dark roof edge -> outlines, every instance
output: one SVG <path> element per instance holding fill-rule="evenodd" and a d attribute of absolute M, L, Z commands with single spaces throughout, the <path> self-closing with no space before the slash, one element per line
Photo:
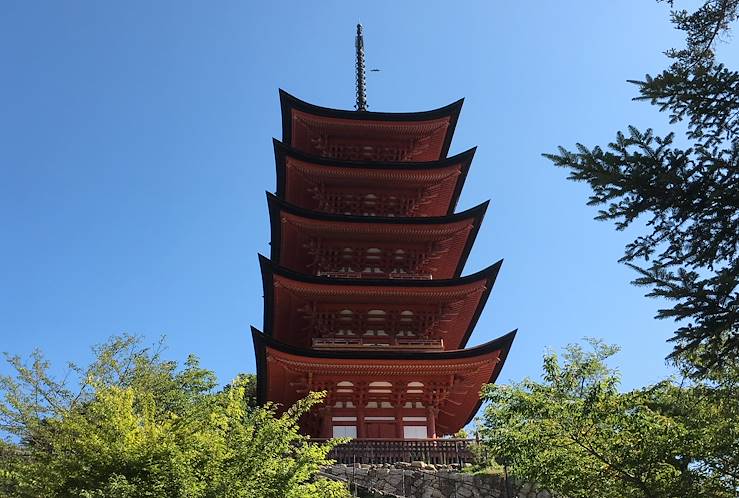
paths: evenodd
<path fill-rule="evenodd" d="M 283 199 L 285 195 L 286 170 L 285 163 L 286 157 L 291 156 L 303 161 L 322 166 L 340 167 L 361 169 L 422 171 L 446 168 L 456 164 L 460 165 L 460 174 L 457 178 L 454 190 L 449 203 L 447 214 L 453 214 L 463 188 L 477 148 L 474 147 L 456 155 L 436 161 L 412 162 L 379 162 L 357 161 L 346 161 L 323 158 L 306 154 L 285 144 L 277 139 L 273 138 L 273 145 L 275 157 L 276 181 L 276 195 Z"/>
<path fill-rule="evenodd" d="M 275 213 L 283 211 L 296 216 L 314 220 L 345 223 L 380 224 L 439 225 L 456 222 L 471 218 L 475 220 L 475 226 L 479 228 L 490 202 L 489 200 L 462 212 L 442 216 L 406 217 L 370 216 L 337 214 L 318 211 L 303 208 L 283 200 L 270 192 L 266 192 L 269 208 L 271 216 L 274 208 Z"/>
<path fill-rule="evenodd" d="M 259 340 L 257 336 L 254 333 L 255 328 L 251 326 L 252 332 L 252 339 L 256 362 L 257 392 L 257 405 L 263 405 L 266 401 L 266 396 L 268 373 L 268 363 L 266 360 L 266 346 L 264 342 Z"/>
<path fill-rule="evenodd" d="M 290 94 L 283 89 L 279 89 L 280 102 L 283 109 L 294 109 L 315 115 L 346 119 L 371 120 L 402 121 L 421 121 L 435 119 L 448 116 L 453 117 L 459 114 L 464 101 L 464 97 L 452 103 L 442 107 L 426 111 L 408 112 L 387 112 L 361 111 L 331 108 L 314 105 L 300 99 Z"/>
<path fill-rule="evenodd" d="M 321 285 L 354 286 L 395 287 L 406 287 L 410 288 L 419 287 L 448 287 L 467 284 L 478 281 L 489 279 L 497 274 L 503 262 L 502 259 L 484 269 L 472 274 L 452 279 L 420 280 L 370 279 L 348 279 L 309 275 L 293 271 L 277 264 L 265 256 L 258 254 L 263 280 L 266 275 L 270 275 L 270 279 L 274 275 L 282 276 L 296 281 Z"/>
<path fill-rule="evenodd" d="M 280 205 L 270 201 L 272 194 L 266 191 L 270 231 L 270 259 L 276 262 L 280 261 L 282 241 L 282 233 L 279 213 L 280 211 Z"/>
<path fill-rule="evenodd" d="M 479 300 L 472 317 L 462 338 L 461 337 L 459 348 L 465 348 L 468 341 L 477 324 L 482 313 L 483 312 L 498 276 L 502 264 L 502 260 L 500 260 L 494 270 L 486 277 L 488 278 L 486 288 Z"/>
<path fill-rule="evenodd" d="M 502 337 L 512 336 L 510 340 L 501 350 L 496 367 L 493 370 L 487 384 L 491 384 L 495 383 L 503 367 L 511 348 L 514 339 L 518 329 L 514 329 L 512 332 Z M 472 422 L 472 421 L 482 405 L 483 399 L 478 395 L 478 402 L 471 412 L 467 420 L 463 425 L 463 427 Z"/>
<path fill-rule="evenodd" d="M 275 294 L 274 283 L 274 272 L 269 271 L 268 267 L 263 260 L 263 258 L 266 260 L 261 254 L 258 254 L 259 258 L 261 278 L 262 278 L 263 296 L 263 329 L 268 335 L 272 335 L 273 331 L 273 315 Z"/>
<path fill-rule="evenodd" d="M 477 146 L 461 154 L 469 154 L 468 159 L 461 164 L 461 172 L 457 179 L 454 190 L 450 199 L 450 202 L 447 214 L 452 214 L 455 210 L 465 184 L 471 165 L 473 159 L 477 149 Z M 458 157 L 458 155 L 452 157 Z"/>
<path fill-rule="evenodd" d="M 517 332 L 516 330 L 483 344 L 471 348 L 447 351 L 423 352 L 375 351 L 348 351 L 320 350 L 299 348 L 276 340 L 268 336 L 252 326 L 251 328 L 255 349 L 264 350 L 264 348 L 269 347 L 284 353 L 311 358 L 320 358 L 382 360 L 427 360 L 460 359 L 472 358 L 493 352 L 501 349 L 501 356 L 509 350 Z"/>
<path fill-rule="evenodd" d="M 459 259 L 457 267 L 454 273 L 455 278 L 460 276 L 465 266 L 472 248 L 480 229 L 491 200 L 488 200 L 476 207 L 460 213 L 461 214 L 475 210 L 480 209 L 480 211 L 476 212 L 475 221 L 472 228 L 472 232 L 468 234 L 466 242 Z M 455 215 L 446 215 L 450 217 Z"/>
<path fill-rule="evenodd" d="M 291 108 L 315 115 L 343 119 L 368 120 L 380 120 L 400 122 L 416 122 L 441 118 L 449 116 L 449 123 L 439 155 L 440 159 L 446 157 L 448 153 L 464 100 L 463 98 L 446 106 L 428 111 L 395 113 L 333 109 L 314 105 L 296 98 L 283 90 L 279 89 L 282 118 L 282 140 L 288 143 L 292 142 Z"/>
<path fill-rule="evenodd" d="M 323 166 L 341 167 L 361 169 L 384 169 L 415 170 L 438 169 L 451 166 L 455 164 L 466 164 L 468 168 L 477 149 L 476 146 L 462 152 L 453 156 L 433 161 L 384 162 L 370 161 L 341 160 L 321 157 L 305 153 L 288 145 L 276 138 L 273 138 L 273 146 L 275 153 L 275 158 L 278 163 L 288 156 L 293 157 L 299 160 L 313 164 Z"/>

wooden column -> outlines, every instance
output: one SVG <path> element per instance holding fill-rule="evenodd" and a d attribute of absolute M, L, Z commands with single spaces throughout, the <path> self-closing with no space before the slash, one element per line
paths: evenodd
<path fill-rule="evenodd" d="M 434 439 L 438 438 L 437 437 L 436 432 L 436 416 L 438 412 L 438 408 L 431 406 L 429 406 L 427 410 L 427 437 Z"/>
<path fill-rule="evenodd" d="M 357 438 L 366 438 L 366 429 L 364 420 L 367 397 L 368 383 L 365 381 L 355 382 L 355 395 L 353 401 L 356 407 L 356 416 Z"/>
<path fill-rule="evenodd" d="M 332 432 L 333 425 L 332 416 L 332 412 L 330 407 L 322 407 L 319 412 L 321 417 L 321 438 L 329 438 L 333 437 L 333 430 Z"/>
<path fill-rule="evenodd" d="M 404 438 L 403 419 L 403 413 L 402 409 L 404 402 L 404 392 L 406 384 L 405 382 L 394 382 L 394 397 L 396 432 L 396 438 L 400 439 Z"/>
<path fill-rule="evenodd" d="M 402 411 L 402 406 L 398 403 L 395 407 L 395 414 L 396 434 L 396 438 L 402 439 L 404 436 L 403 428 Z"/>
<path fill-rule="evenodd" d="M 366 433 L 365 429 L 364 416 L 364 404 L 357 404 L 356 416 L 357 438 L 361 439 L 366 437 L 365 433 Z"/>

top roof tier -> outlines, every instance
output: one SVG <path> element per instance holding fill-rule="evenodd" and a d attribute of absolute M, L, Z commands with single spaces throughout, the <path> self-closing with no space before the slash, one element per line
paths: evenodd
<path fill-rule="evenodd" d="M 280 90 L 280 97 L 282 113 L 283 142 L 307 154 L 326 158 L 357 161 L 408 162 L 436 161 L 447 156 L 463 100 L 435 110 L 409 113 L 393 113 L 339 110 L 316 106 L 300 100 Z"/>

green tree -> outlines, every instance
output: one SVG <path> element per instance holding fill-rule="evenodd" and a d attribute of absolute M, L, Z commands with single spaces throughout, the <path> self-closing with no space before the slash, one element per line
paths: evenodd
<path fill-rule="evenodd" d="M 675 303 L 671 308 L 659 309 L 657 316 L 683 322 L 672 339 L 676 346 L 671 357 L 679 361 L 689 360 L 694 374 L 700 375 L 736 360 L 739 349 L 739 169 L 739 74 L 716 61 L 714 46 L 738 15 L 739 0 L 707 0 L 694 12 L 672 11 L 672 23 L 686 34 L 686 47 L 665 52 L 672 60 L 670 67 L 655 77 L 647 75 L 643 81 L 630 81 L 638 87 L 637 99 L 646 101 L 669 113 L 671 125 L 682 123 L 683 139 L 677 139 L 675 131 L 660 136 L 650 129 L 643 131 L 631 126 L 606 147 L 587 147 L 578 143 L 574 152 L 561 147 L 558 154 L 543 154 L 558 166 L 570 169 L 569 179 L 587 182 L 594 191 L 587 204 L 602 207 L 596 219 L 614 221 L 617 229 L 621 231 L 637 222 L 644 232 L 627 245 L 622 260 L 639 273 L 634 284 L 649 287 L 648 296 L 664 298 Z"/>
<path fill-rule="evenodd" d="M 561 360 L 556 353 L 545 354 L 543 382 L 527 379 L 511 386 L 487 385 L 482 398 L 489 402 L 483 415 L 482 439 L 492 456 L 509 464 L 515 476 L 570 498 L 673 498 L 677 497 L 706 498 L 735 498 L 739 492 L 739 369 L 735 364 L 724 370 L 711 386 L 703 384 L 678 385 L 670 381 L 624 393 L 619 392 L 619 374 L 604 363 L 618 348 L 591 341 L 592 350 L 575 345 L 568 346 Z"/>
<path fill-rule="evenodd" d="M 0 377 L 0 429 L 4 436 L 0 446 L 0 496 L 21 497 L 233 497 L 315 498 L 348 496 L 344 485 L 316 477 L 321 466 L 328 463 L 327 454 L 336 443 L 316 444 L 298 433 L 297 420 L 323 398 L 315 392 L 280 415 L 274 405 L 254 406 L 254 376 L 242 375 L 223 390 L 217 390 L 214 373 L 200 367 L 196 358 L 190 355 L 182 368 L 161 358 L 161 348 L 144 349 L 135 337 L 118 337 L 95 349 L 96 360 L 87 368 L 70 367 L 75 380 L 75 389 L 49 375 L 49 366 L 40 353 L 34 353 L 28 364 L 18 357 L 8 358 L 16 374 Z"/>

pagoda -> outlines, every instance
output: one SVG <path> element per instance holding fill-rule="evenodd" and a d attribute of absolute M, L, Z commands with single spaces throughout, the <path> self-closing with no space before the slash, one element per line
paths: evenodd
<path fill-rule="evenodd" d="M 457 432 L 469 423 L 479 408 L 481 387 L 496 380 L 514 339 L 515 331 L 480 346 L 465 348 L 493 286 L 502 261 L 471 275 L 461 274 L 487 208 L 488 202 L 458 213 L 454 210 L 476 149 L 446 157 L 463 101 L 430 111 L 409 113 L 368 112 L 365 101 L 363 42 L 359 25 L 357 37 L 357 110 L 328 109 L 306 103 L 281 90 L 282 141 L 274 140 L 277 186 L 275 194 L 267 194 L 271 229 L 270 258 L 259 256 L 265 299 L 263 333 L 252 327 L 257 364 L 259 402 L 272 402 L 285 409 L 312 391 L 327 391 L 325 403 L 304 418 L 300 426 L 305 433 L 318 438 L 340 437 L 393 440 L 431 440 Z"/>

